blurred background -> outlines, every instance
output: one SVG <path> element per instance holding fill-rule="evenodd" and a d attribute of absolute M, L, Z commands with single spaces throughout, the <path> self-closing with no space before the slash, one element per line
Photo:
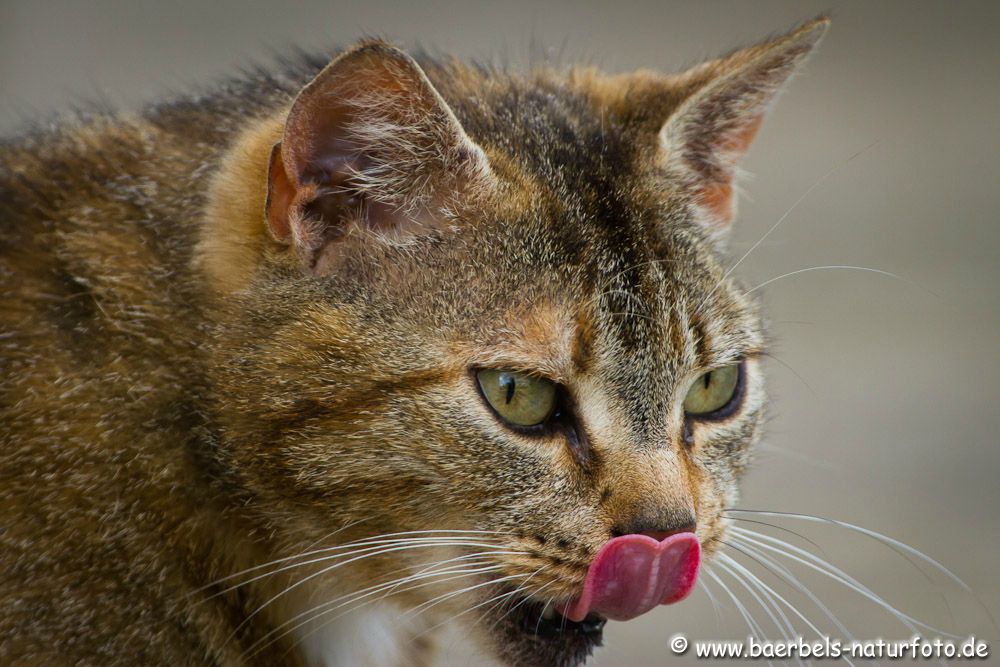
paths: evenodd
<path fill-rule="evenodd" d="M 816 266 L 845 265 L 889 271 L 901 278 L 847 269 L 814 270 L 781 278 L 758 290 L 772 322 L 771 419 L 756 465 L 745 481 L 742 508 L 816 514 L 858 524 L 905 542 L 947 566 L 970 585 L 973 595 L 920 560 L 842 527 L 758 515 L 745 518 L 774 523 L 805 536 L 746 523 L 837 565 L 897 609 L 943 631 L 1000 639 L 985 608 L 1000 617 L 1000 407 L 992 380 L 1000 371 L 1000 239 L 997 159 L 1000 154 L 1000 3 L 984 2 L 581 2 L 408 3 L 131 1 L 81 2 L 1 0 L 0 10 L 0 133 L 14 133 L 26 118 L 51 116 L 84 97 L 130 108 L 193 85 L 202 85 L 293 46 L 328 50 L 369 34 L 519 68 L 545 57 L 593 63 L 613 72 L 645 67 L 673 71 L 830 10 L 835 21 L 826 41 L 771 114 L 744 166 L 749 173 L 733 247 L 734 262 L 785 214 L 784 222 L 740 264 L 738 273 L 750 288 L 788 272 Z M 597 665 L 660 665 L 671 661 L 667 639 L 679 631 L 694 639 L 743 638 L 749 630 L 737 606 L 718 582 L 706 575 L 690 600 L 624 624 L 610 624 Z M 784 555 L 763 551 L 783 563 L 859 638 L 908 638 L 914 633 L 882 606 Z M 844 635 L 788 576 L 763 575 L 760 559 L 732 551 L 739 561 L 825 633 Z M 782 616 L 766 613 L 754 596 L 768 602 L 766 589 L 743 586 L 721 567 L 715 573 L 767 635 L 781 637 Z M 441 665 L 487 665 L 453 632 Z M 798 633 L 815 633 L 774 597 Z"/>

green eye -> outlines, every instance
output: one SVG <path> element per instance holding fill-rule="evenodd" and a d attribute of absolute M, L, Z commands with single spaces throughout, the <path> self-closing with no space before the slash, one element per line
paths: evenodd
<path fill-rule="evenodd" d="M 710 371 L 699 377 L 690 388 L 684 402 L 684 408 L 686 413 L 691 416 L 704 416 L 721 411 L 733 404 L 740 382 L 740 364 L 735 364 Z M 718 414 L 713 416 L 723 417 L 728 415 Z"/>
<path fill-rule="evenodd" d="M 550 417 L 556 407 L 556 386 L 550 381 L 518 372 L 484 369 L 477 372 L 477 380 L 483 394 L 487 401 L 497 414 L 512 425 L 526 427 L 540 425 Z"/>

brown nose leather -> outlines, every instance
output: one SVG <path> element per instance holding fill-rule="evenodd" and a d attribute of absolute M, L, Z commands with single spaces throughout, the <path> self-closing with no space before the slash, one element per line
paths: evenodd
<path fill-rule="evenodd" d="M 638 534 L 641 534 L 650 537 L 659 542 L 660 542 L 674 534 L 685 533 L 689 532 L 694 533 L 697 527 L 692 523 L 680 528 L 672 530 L 650 531 L 644 531 Z"/>
<path fill-rule="evenodd" d="M 618 525 L 612 531 L 612 536 L 619 536 L 629 534 L 639 534 L 648 536 L 659 542 L 674 534 L 689 532 L 693 533 L 696 529 L 696 522 L 691 515 L 685 512 L 682 516 L 670 519 L 658 519 L 642 518 Z"/>

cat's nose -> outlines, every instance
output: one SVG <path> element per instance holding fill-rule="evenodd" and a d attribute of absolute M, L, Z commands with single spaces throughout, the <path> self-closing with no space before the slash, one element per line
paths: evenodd
<path fill-rule="evenodd" d="M 611 532 L 613 537 L 631 534 L 645 535 L 659 542 L 673 535 L 681 533 L 694 533 L 696 529 L 696 521 L 690 513 L 684 512 L 683 514 L 665 517 L 638 517 L 633 520 L 615 526 Z"/>

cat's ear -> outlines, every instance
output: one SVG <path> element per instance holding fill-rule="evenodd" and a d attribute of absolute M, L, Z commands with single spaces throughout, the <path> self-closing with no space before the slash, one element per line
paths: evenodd
<path fill-rule="evenodd" d="M 720 239 L 725 236 L 735 215 L 735 180 L 737 165 L 748 149 L 771 102 L 796 69 L 819 42 L 829 23 L 828 19 L 820 18 L 778 38 L 736 51 L 725 57 L 704 63 L 669 81 L 672 100 L 681 99 L 658 132 L 658 161 L 671 177 L 681 179 L 692 196 L 692 204 L 697 217 L 713 238 Z"/>
<path fill-rule="evenodd" d="M 272 150 L 268 179 L 266 218 L 274 240 L 294 247 L 308 269 L 321 275 L 335 265 L 339 245 L 349 237 L 405 240 L 441 222 L 440 212 L 449 210 L 454 198 L 491 188 L 492 176 L 486 154 L 467 136 L 455 116 L 416 62 L 402 51 L 383 43 L 371 42 L 349 50 L 330 63 L 295 99 L 288 114 L 281 141 Z"/>

